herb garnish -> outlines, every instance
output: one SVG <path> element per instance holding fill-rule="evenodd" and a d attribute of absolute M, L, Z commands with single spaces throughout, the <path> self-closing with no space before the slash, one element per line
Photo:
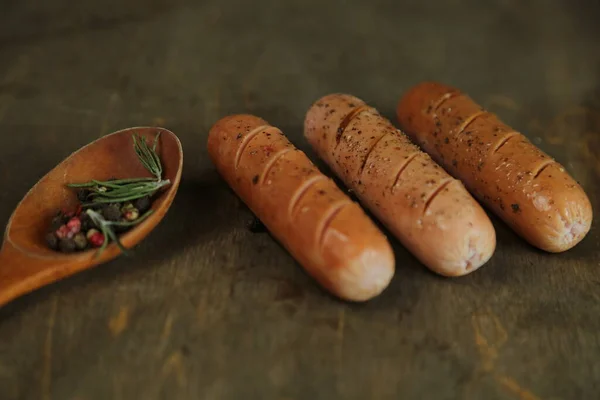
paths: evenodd
<path fill-rule="evenodd" d="M 124 254 L 129 254 L 127 250 L 120 241 L 114 229 L 121 231 L 138 224 L 147 218 L 154 210 L 149 210 L 142 215 L 138 215 L 138 210 L 129 203 L 139 199 L 146 200 L 147 207 L 149 207 L 148 200 L 160 189 L 170 184 L 170 179 L 162 180 L 163 168 L 156 150 L 160 132 L 155 137 L 151 148 L 144 138 L 137 134 L 133 134 L 133 148 L 142 165 L 155 177 L 144 177 L 106 180 L 108 181 L 93 180 L 83 183 L 73 183 L 66 185 L 71 188 L 78 188 L 83 193 L 81 206 L 93 224 L 100 232 L 94 230 L 88 231 L 88 243 L 99 247 L 96 258 L 107 248 L 109 240 L 114 241 Z M 125 203 L 130 205 L 122 208 L 125 219 L 117 220 L 112 220 L 102 213 L 102 207 L 115 206 Z M 79 222 L 73 230 L 69 231 L 68 226 L 64 226 L 61 238 L 65 236 L 71 237 L 79 231 L 80 217 L 74 216 Z M 85 239 L 80 238 L 85 248 Z M 132 218 L 131 209 L 135 212 Z"/>
<path fill-rule="evenodd" d="M 156 152 L 157 143 L 160 133 L 155 136 L 153 147 L 149 147 L 144 138 L 134 134 L 133 137 L 134 149 L 140 161 L 149 172 L 155 176 L 155 178 L 142 177 L 105 181 L 92 180 L 84 183 L 68 184 L 67 186 L 73 188 L 84 188 L 88 190 L 87 201 L 82 204 L 83 207 L 93 207 L 105 203 L 117 203 L 135 200 L 147 196 L 151 196 L 163 187 L 169 185 L 171 181 L 162 179 L 162 167 L 160 159 Z"/>
<path fill-rule="evenodd" d="M 109 221 L 103 218 L 102 215 L 92 209 L 88 209 L 86 212 L 104 236 L 104 240 L 96 255 L 98 256 L 104 251 L 108 244 L 108 239 L 114 241 L 124 254 L 129 254 L 128 250 L 123 246 L 118 237 L 113 230 L 111 226 L 124 227 L 130 227 L 136 225 L 148 217 L 154 210 L 150 210 L 134 221 L 129 222 L 119 221 L 117 222 L 113 221 Z"/>

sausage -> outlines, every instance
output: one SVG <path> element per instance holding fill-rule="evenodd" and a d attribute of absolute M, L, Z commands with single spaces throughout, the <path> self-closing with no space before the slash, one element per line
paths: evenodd
<path fill-rule="evenodd" d="M 461 276 L 476 270 L 490 259 L 495 249 L 496 237 L 494 228 L 486 213 L 459 181 L 453 178 L 372 107 L 356 97 L 344 94 L 330 94 L 316 101 L 305 115 L 304 135 L 318 154 L 340 178 L 387 228 L 426 266 L 436 273 L 446 276 Z"/>
<path fill-rule="evenodd" d="M 394 275 L 395 263 L 393 251 L 387 238 L 357 203 L 352 201 L 332 180 L 321 173 L 305 154 L 294 146 L 279 129 L 270 125 L 263 119 L 250 115 L 232 115 L 219 120 L 210 130 L 208 140 L 208 152 L 219 173 L 235 192 L 273 235 L 292 255 L 314 279 L 336 296 L 349 301 L 366 301 L 380 294 L 388 285 Z"/>
<path fill-rule="evenodd" d="M 410 89 L 400 100 L 397 106 L 397 115 L 401 128 L 452 175 L 462 180 L 471 193 L 502 219 L 517 233 L 532 245 L 548 252 L 561 252 L 570 249 L 582 240 L 589 231 L 592 223 L 592 205 L 580 185 L 566 172 L 565 168 L 530 142 L 525 136 L 505 124 L 494 114 L 487 111 L 468 96 L 455 88 L 434 82 L 424 82 Z"/>

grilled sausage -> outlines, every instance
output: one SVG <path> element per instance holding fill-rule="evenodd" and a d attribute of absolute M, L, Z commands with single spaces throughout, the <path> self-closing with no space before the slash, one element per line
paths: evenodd
<path fill-rule="evenodd" d="M 532 245 L 549 252 L 560 252 L 568 250 L 581 241 L 590 229 L 592 218 L 592 208 L 588 198 L 580 186 L 565 170 L 561 165 L 534 145 L 523 135 L 501 122 L 497 116 L 485 110 L 467 95 L 452 87 L 432 82 L 425 82 L 414 87 L 402 97 L 397 107 L 397 116 L 401 126 L 409 136 L 455 177 L 461 179 L 469 190 L 488 207 L 500 217 L 515 231 Z"/>
<path fill-rule="evenodd" d="M 459 180 L 454 179 L 373 108 L 354 96 L 342 94 L 333 94 L 324 97 L 313 104 L 306 115 L 304 127 L 305 136 L 317 153 L 372 212 L 420 261 L 436 273 L 446 276 L 460 276 L 472 272 L 488 261 L 495 250 L 496 238 L 494 229 L 486 213 L 467 191 Z"/>
<path fill-rule="evenodd" d="M 289 141 L 279 129 L 252 115 L 232 115 L 219 120 L 210 130 L 208 141 L 209 154 L 219 173 L 235 192 L 264 224 L 271 233 L 318 282 L 335 295 L 343 299 L 353 301 L 365 301 L 381 293 L 388 285 L 394 273 L 395 264 L 393 252 L 387 239 L 357 203 L 353 202 L 332 180 L 321 173 L 306 156 Z"/>

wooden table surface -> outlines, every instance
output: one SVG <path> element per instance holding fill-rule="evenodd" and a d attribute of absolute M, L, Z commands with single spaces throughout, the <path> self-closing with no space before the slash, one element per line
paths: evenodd
<path fill-rule="evenodd" d="M 4 226 L 13 209 L 31 185 L 72 151 L 106 133 L 130 126 L 159 125 L 173 130 L 183 142 L 185 156 L 183 180 L 175 203 L 164 221 L 138 248 L 135 257 L 119 259 L 28 295 L 0 309 L 0 399 L 56 400 L 135 399 L 597 399 L 600 392 L 600 236 L 596 224 L 581 245 L 561 255 L 549 255 L 531 248 L 497 220 L 498 247 L 494 258 L 479 271 L 459 279 L 444 279 L 429 272 L 394 240 L 398 272 L 386 292 L 368 304 L 350 305 L 325 294 L 268 234 L 249 232 L 250 213 L 224 184 L 206 156 L 207 129 L 224 114 L 251 111 L 281 127 L 299 147 L 316 160 L 302 136 L 303 115 L 319 96 L 336 91 L 352 93 L 368 101 L 392 119 L 397 98 L 412 85 L 429 78 L 461 87 L 560 161 L 588 192 L 595 208 L 600 210 L 600 7 L 598 1 L 347 1 L 141 0 L 67 1 L 4 0 L 0 4 L 0 199 L 0 225 Z"/>

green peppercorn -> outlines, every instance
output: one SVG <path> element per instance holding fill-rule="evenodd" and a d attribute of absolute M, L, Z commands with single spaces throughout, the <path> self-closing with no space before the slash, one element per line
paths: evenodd
<path fill-rule="evenodd" d="M 135 207 L 134 206 L 131 202 L 127 202 L 122 205 L 121 210 L 122 214 L 124 214 L 129 210 L 130 210 Z"/>
<path fill-rule="evenodd" d="M 77 249 L 82 250 L 86 248 L 87 246 L 87 239 L 85 234 L 81 232 L 78 232 L 73 238 L 73 240 Z"/>
<path fill-rule="evenodd" d="M 139 216 L 139 210 L 131 203 L 126 203 L 121 209 L 122 214 L 124 219 L 127 221 L 132 221 L 136 220 Z"/>
<path fill-rule="evenodd" d="M 52 232 L 48 232 L 50 233 L 47 233 L 45 239 L 48 246 L 50 248 L 54 250 L 56 250 L 58 247 L 58 239 L 56 235 Z"/>
<path fill-rule="evenodd" d="M 76 247 L 75 241 L 73 239 L 65 238 L 64 239 L 60 239 L 59 244 L 59 248 L 61 252 L 68 253 L 75 251 Z"/>
<path fill-rule="evenodd" d="M 124 212 L 123 217 L 124 215 L 125 220 L 130 221 L 128 222 L 135 221 L 139 216 L 139 212 L 136 208 L 132 206 Z"/>

